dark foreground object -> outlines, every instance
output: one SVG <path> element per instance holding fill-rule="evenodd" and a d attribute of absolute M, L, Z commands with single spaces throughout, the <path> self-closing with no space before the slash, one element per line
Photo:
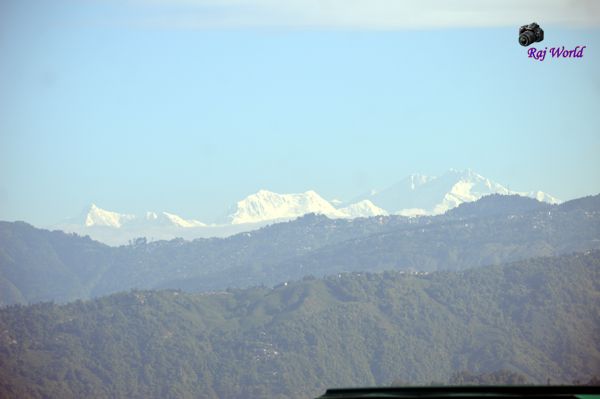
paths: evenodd
<path fill-rule="evenodd" d="M 445 387 L 395 387 L 339 389 L 328 389 L 325 394 L 317 399 L 390 398 L 426 398 L 430 399 L 439 398 L 476 398 L 480 397 L 489 398 L 600 398 L 600 386 L 461 386 L 449 386 Z"/>

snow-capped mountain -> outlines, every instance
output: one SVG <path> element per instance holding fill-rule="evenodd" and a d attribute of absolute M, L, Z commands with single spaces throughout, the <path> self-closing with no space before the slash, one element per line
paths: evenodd
<path fill-rule="evenodd" d="M 192 219 L 185 219 L 175 214 L 164 212 L 157 213 L 153 212 L 147 212 L 145 216 L 144 222 L 147 224 L 152 224 L 166 226 L 164 225 L 184 228 L 201 227 L 207 225 L 199 221 Z"/>
<path fill-rule="evenodd" d="M 392 186 L 379 192 L 372 192 L 357 198 L 371 200 L 375 205 L 387 210 L 388 212 L 405 216 L 432 215 L 442 214 L 448 210 L 456 207 L 462 203 L 475 201 L 486 195 L 495 194 L 516 194 L 533 198 L 537 200 L 554 204 L 561 201 L 542 191 L 518 192 L 510 190 L 502 185 L 484 177 L 471 170 L 459 170 L 451 169 L 440 177 L 417 174 L 411 175 Z"/>
<path fill-rule="evenodd" d="M 347 218 L 371 217 L 373 216 L 388 215 L 387 211 L 374 205 L 370 200 L 363 200 L 347 206 L 338 210 Z"/>
<path fill-rule="evenodd" d="M 233 213 L 229 215 L 230 223 L 235 224 L 253 223 L 268 220 L 273 220 L 291 218 L 301 216 L 307 213 L 318 213 L 333 217 L 341 215 L 330 203 L 313 191 L 307 191 L 303 193 L 293 194 L 280 194 L 265 190 L 261 190 L 256 193 L 248 196 L 237 203 Z"/>
<path fill-rule="evenodd" d="M 303 193 L 287 194 L 280 194 L 265 190 L 261 190 L 236 203 L 233 211 L 229 216 L 230 223 L 235 224 L 255 223 L 273 220 L 281 220 L 292 219 L 310 213 L 322 214 L 331 218 L 348 218 L 365 217 L 388 214 L 385 210 L 377 207 L 370 201 L 366 200 L 341 208 L 336 208 L 332 202 L 327 201 L 314 191 L 310 190 Z"/>
<path fill-rule="evenodd" d="M 562 202 L 558 199 L 548 194 L 541 191 L 531 191 L 529 192 L 518 192 L 517 194 L 528 197 L 533 198 L 541 202 L 544 202 L 552 204 L 558 204 Z"/>
<path fill-rule="evenodd" d="M 100 226 L 107 227 L 120 228 L 126 223 L 135 219 L 135 215 L 127 214 L 122 214 L 115 212 L 105 210 L 100 208 L 94 204 L 91 204 L 88 211 L 84 215 L 84 225 L 87 227 Z"/>
<path fill-rule="evenodd" d="M 179 237 L 190 239 L 213 236 L 226 236 L 237 233 L 240 229 L 209 226 L 197 220 L 184 218 L 175 214 L 167 212 L 154 212 L 150 211 L 143 214 L 137 215 L 106 210 L 92 203 L 77 217 L 71 218 L 50 227 L 72 233 L 89 236 L 99 241 L 112 245 L 121 245 L 139 237 L 145 237 L 150 240 L 168 240 Z"/>
<path fill-rule="evenodd" d="M 70 224 L 82 225 L 88 228 L 99 227 L 118 228 L 141 227 L 169 227 L 186 228 L 207 226 L 203 223 L 192 219 L 188 220 L 174 214 L 166 212 L 146 212 L 145 215 L 137 215 L 120 213 L 103 209 L 99 207 L 95 204 L 91 204 L 83 213 L 80 217 L 69 220 Z"/>

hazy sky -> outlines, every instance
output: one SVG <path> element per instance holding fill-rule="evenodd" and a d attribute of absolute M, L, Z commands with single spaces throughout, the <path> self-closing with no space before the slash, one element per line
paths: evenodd
<path fill-rule="evenodd" d="M 558 1 L 458 1 L 450 8 L 441 1 L 201 1 L 5 1 L 0 3 L 0 220 L 25 220 L 43 227 L 79 213 L 89 202 L 119 212 L 167 211 L 209 222 L 238 200 L 262 188 L 280 192 L 297 192 L 314 189 L 326 198 L 349 199 L 372 188 L 383 188 L 414 172 L 439 175 L 449 168 L 470 168 L 517 191 L 540 189 L 564 200 L 600 192 L 600 38 L 598 2 Z M 533 47 L 586 46 L 583 58 L 532 60 L 517 42 L 517 26 L 536 20 L 545 30 L 545 40 Z"/>

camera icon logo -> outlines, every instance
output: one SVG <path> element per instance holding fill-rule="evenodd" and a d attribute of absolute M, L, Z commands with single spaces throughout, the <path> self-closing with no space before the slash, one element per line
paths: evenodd
<path fill-rule="evenodd" d="M 544 37 L 544 32 L 541 28 L 537 23 L 533 22 L 533 23 L 519 27 L 519 38 L 518 40 L 520 45 L 526 47 L 530 45 L 535 42 L 539 42 L 543 41 Z"/>

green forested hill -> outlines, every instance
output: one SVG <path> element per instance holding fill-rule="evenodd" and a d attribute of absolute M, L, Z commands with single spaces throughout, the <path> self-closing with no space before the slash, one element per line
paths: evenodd
<path fill-rule="evenodd" d="M 326 387 L 389 384 L 396 380 L 411 383 L 447 381 L 458 372 L 481 373 L 507 369 L 537 383 L 585 381 L 600 371 L 600 251 L 549 258 L 538 258 L 507 265 L 466 270 L 415 274 L 397 272 L 336 274 L 323 279 L 307 278 L 271 289 L 262 287 L 194 295 L 178 291 L 135 291 L 67 305 L 39 304 L 28 306 L 16 305 L 0 310 L 0 398 L 48 397 L 53 398 L 86 397 L 180 398 L 205 397 L 306 397 L 320 395 Z"/>
<path fill-rule="evenodd" d="M 269 286 L 308 275 L 320 276 L 348 271 L 415 270 L 423 271 L 452 270 L 507 262 L 539 256 L 548 256 L 600 248 L 600 196 L 590 197 L 554 206 L 515 196 L 488 196 L 474 203 L 464 204 L 445 215 L 410 219 L 396 216 L 349 220 L 330 220 L 323 216 L 308 215 L 291 222 L 272 225 L 259 230 L 222 239 L 179 240 L 150 242 L 140 239 L 128 246 L 110 247 L 83 237 L 41 230 L 21 222 L 14 223 L 0 222 L 0 305 L 54 300 L 60 302 L 91 298 L 132 289 L 182 289 L 193 292 L 259 285 Z"/>
<path fill-rule="evenodd" d="M 9 223 L 0 221 L 0 305 L 54 300 L 64 302 L 78 298 L 88 298 L 99 277 L 104 274 L 113 262 L 114 254 L 112 248 L 92 240 L 88 237 L 82 237 L 57 231 L 50 231 L 39 229 L 22 222 Z"/>

